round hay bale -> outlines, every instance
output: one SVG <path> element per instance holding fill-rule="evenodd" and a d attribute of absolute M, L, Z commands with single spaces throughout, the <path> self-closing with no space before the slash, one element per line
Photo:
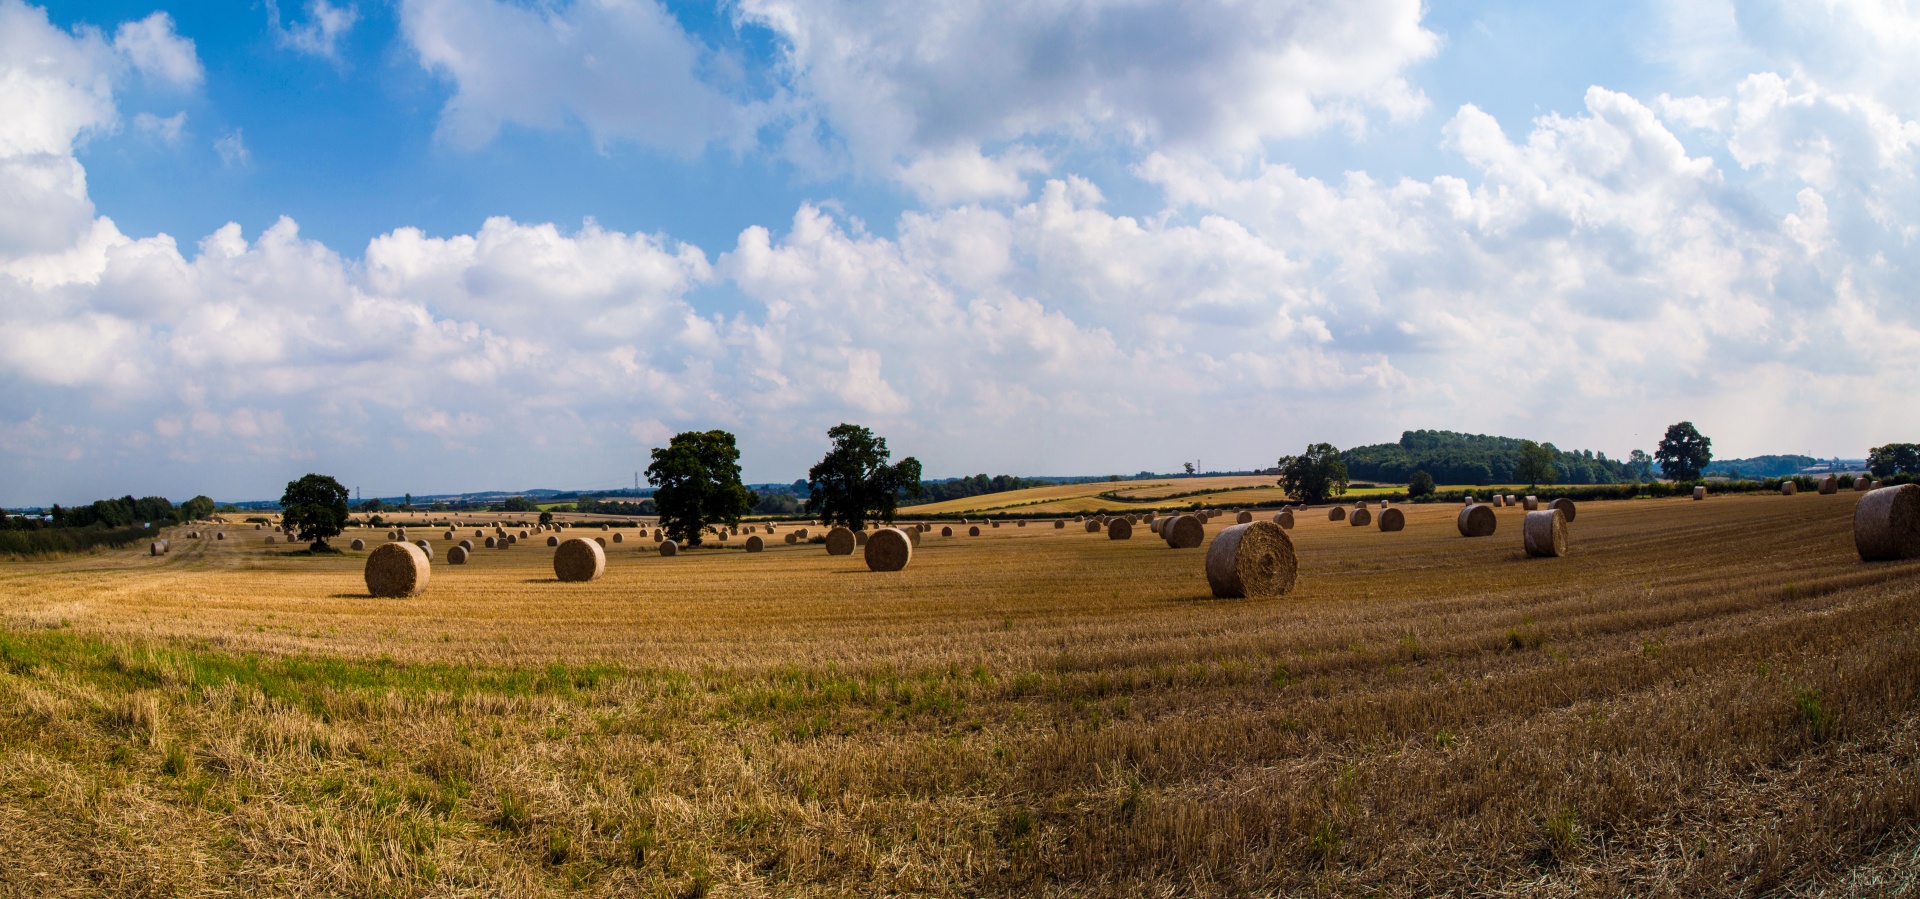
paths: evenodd
<path fill-rule="evenodd" d="M 1496 532 L 1498 519 L 1490 506 L 1483 504 L 1473 504 L 1463 508 L 1458 517 L 1457 524 L 1460 534 L 1464 537 L 1484 537 L 1491 536 Z"/>
<path fill-rule="evenodd" d="M 513 535 L 509 535 L 504 538 L 504 543 L 509 546 L 516 545 L 519 541 L 519 537 Z"/>
<path fill-rule="evenodd" d="M 572 538 L 560 544 L 553 557 L 553 565 L 556 577 L 563 582 L 583 582 L 597 579 L 605 573 L 606 557 L 603 547 L 595 541 L 582 538 Z"/>
<path fill-rule="evenodd" d="M 798 542 L 797 533 L 789 532 L 784 536 L 785 543 L 792 546 Z"/>
<path fill-rule="evenodd" d="M 953 537 L 953 530 L 951 526 L 943 526 L 941 530 L 941 537 Z"/>
<path fill-rule="evenodd" d="M 264 538 L 264 543 L 271 545 L 275 542 L 275 537 L 269 535 Z"/>
<path fill-rule="evenodd" d="M 1100 523 L 1097 519 L 1090 519 L 1085 521 L 1085 531 L 1088 533 L 1098 533 L 1102 527 Z"/>
<path fill-rule="evenodd" d="M 1837 493 L 1838 489 L 1838 483 L 1837 478 L 1832 475 L 1829 475 L 1820 481 L 1818 487 L 1818 492 L 1822 495 L 1833 495 Z"/>
<path fill-rule="evenodd" d="M 487 536 L 484 541 L 485 548 L 497 548 L 498 544 L 497 538 L 491 536 Z"/>
<path fill-rule="evenodd" d="M 857 546 L 865 546 L 869 539 L 867 532 L 863 530 L 854 532 L 854 538 Z"/>
<path fill-rule="evenodd" d="M 1297 577 L 1297 561 L 1291 540 L 1282 528 L 1271 522 L 1249 522 L 1230 526 L 1221 531 L 1208 547 L 1205 563 L 1206 576 L 1215 598 L 1260 598 L 1282 596 L 1291 590 Z"/>
<path fill-rule="evenodd" d="M 423 550 L 430 557 L 432 550 L 429 541 L 422 539 L 420 540 L 414 541 L 414 544 Z"/>
<path fill-rule="evenodd" d="M 1332 506 L 1328 512 L 1328 520 L 1336 522 L 1345 520 L 1347 516 L 1346 510 L 1342 507 L 1338 506 Z"/>
<path fill-rule="evenodd" d="M 1529 495 L 1524 498 L 1523 503 L 1524 510 L 1530 512 L 1539 510 L 1540 503 L 1537 496 Z"/>
<path fill-rule="evenodd" d="M 1397 508 L 1390 507 L 1381 511 L 1378 517 L 1377 528 L 1383 532 L 1398 532 L 1404 530 L 1405 524 L 1404 512 Z"/>
<path fill-rule="evenodd" d="M 484 531 L 480 529 L 475 529 L 473 536 L 477 538 L 485 536 Z"/>
<path fill-rule="evenodd" d="M 530 532 L 526 529 L 522 529 L 517 532 L 517 537 L 521 539 L 525 539 L 531 536 Z"/>
<path fill-rule="evenodd" d="M 1781 482 L 1780 489 L 1780 494 L 1784 496 L 1792 496 L 1797 494 L 1798 489 L 1797 484 L 1792 480 Z"/>
<path fill-rule="evenodd" d="M 990 520 L 990 526 L 995 529 L 1001 528 L 1001 522 L 997 520 Z"/>
<path fill-rule="evenodd" d="M 448 564 L 461 565 L 466 563 L 469 557 L 469 551 L 464 546 L 458 545 L 454 545 L 448 549 Z"/>
<path fill-rule="evenodd" d="M 1548 508 L 1559 510 L 1563 515 L 1567 523 L 1572 523 L 1576 518 L 1576 507 L 1573 501 L 1565 497 L 1559 497 L 1547 504 Z"/>
<path fill-rule="evenodd" d="M 462 539 L 458 545 L 465 549 L 470 553 L 472 553 L 474 549 L 474 543 L 469 539 Z"/>
<path fill-rule="evenodd" d="M 369 555 L 365 566 L 364 575 L 368 592 L 374 597 L 402 597 L 420 595 L 426 588 L 430 578 L 430 558 L 417 547 L 410 543 L 391 542 L 378 547 Z"/>
<path fill-rule="evenodd" d="M 259 530 L 263 529 L 264 525 L 256 524 L 254 528 L 255 530 Z"/>
<path fill-rule="evenodd" d="M 603 523 L 599 528 L 604 532 L 609 531 L 611 526 Z"/>
<path fill-rule="evenodd" d="M 916 528 L 906 529 L 905 533 L 913 547 L 918 548 L 921 540 L 919 529 Z"/>
<path fill-rule="evenodd" d="M 865 544 L 864 559 L 870 571 L 881 572 L 900 571 L 908 565 L 912 558 L 913 544 L 906 532 L 893 528 L 884 528 L 875 532 Z"/>
<path fill-rule="evenodd" d="M 604 549 L 609 545 L 607 539 L 604 537 L 593 537 L 593 541 L 599 544 Z"/>
<path fill-rule="evenodd" d="M 1920 485 L 1905 484 L 1873 490 L 1857 501 L 1854 516 L 1854 537 L 1857 551 L 1863 561 L 1889 561 L 1920 558 Z"/>
<path fill-rule="evenodd" d="M 1465 496 L 1463 505 L 1471 505 L 1475 503 L 1475 495 L 1469 494 Z"/>
<path fill-rule="evenodd" d="M 1125 540 L 1131 538 L 1133 529 L 1131 520 L 1126 517 L 1117 517 L 1110 522 L 1107 528 L 1107 535 L 1110 540 Z"/>
<path fill-rule="evenodd" d="M 150 547 L 150 556 L 159 556 L 168 551 L 167 541 L 163 540 L 156 540 L 151 542 Z"/>
<path fill-rule="evenodd" d="M 619 544 L 624 542 L 623 534 L 616 532 L 612 534 L 611 539 L 612 543 Z"/>
<path fill-rule="evenodd" d="M 1148 523 L 1149 530 L 1156 535 L 1160 533 L 1164 520 L 1155 520 Z"/>
<path fill-rule="evenodd" d="M 1495 495 L 1492 499 L 1491 505 L 1497 508 L 1505 506 L 1505 498 L 1500 495 Z M 1472 503 L 1472 499 L 1470 496 L 1467 502 Z"/>
<path fill-rule="evenodd" d="M 1698 501 L 1705 500 L 1707 493 L 1705 486 L 1697 486 L 1693 489 L 1692 496 L 1693 500 Z"/>
<path fill-rule="evenodd" d="M 1869 478 L 1863 476 L 1856 479 L 1854 483 L 1854 488 L 1856 492 L 1868 492 L 1871 488 L 1871 482 Z"/>
<path fill-rule="evenodd" d="M 802 528 L 797 533 L 797 535 L 800 540 L 806 540 L 810 539 L 808 528 Z"/>
<path fill-rule="evenodd" d="M 666 557 L 676 556 L 679 548 L 677 542 L 670 540 L 666 540 L 659 545 L 658 551 L 661 556 Z"/>
<path fill-rule="evenodd" d="M 397 530 L 390 530 L 387 534 L 387 539 L 390 541 L 394 541 L 400 539 L 401 535 Z"/>
<path fill-rule="evenodd" d="M 451 530 L 443 532 L 443 540 L 450 542 L 454 540 L 455 532 Z"/>
<path fill-rule="evenodd" d="M 1189 514 L 1183 514 L 1175 516 L 1161 527 L 1161 535 L 1170 548 L 1182 549 L 1199 547 L 1204 540 L 1204 525 L 1198 516 Z"/>
<path fill-rule="evenodd" d="M 1023 528 L 1027 526 L 1028 522 L 1024 519 L 1017 522 L 1017 527 Z"/>
<path fill-rule="evenodd" d="M 354 538 L 349 545 L 350 550 L 357 551 L 365 550 L 365 541 L 359 538 Z"/>
<path fill-rule="evenodd" d="M 653 539 L 656 544 L 660 543 L 666 539 L 666 531 L 661 527 L 660 529 L 655 529 L 653 533 Z"/>
<path fill-rule="evenodd" d="M 1372 523 L 1372 515 L 1367 509 L 1363 508 L 1355 509 L 1349 519 L 1350 526 L 1357 527 L 1364 527 Z"/>
<path fill-rule="evenodd" d="M 836 526 L 830 530 L 826 537 L 825 546 L 827 553 L 834 556 L 851 555 L 856 545 L 856 540 L 853 533 L 850 529 L 840 526 Z"/>
<path fill-rule="evenodd" d="M 1236 523 L 1241 524 L 1251 523 L 1254 520 L 1251 512 L 1243 510 L 1236 515 Z"/>
<path fill-rule="evenodd" d="M 1290 510 L 1283 510 L 1273 517 L 1274 522 L 1284 529 L 1291 529 L 1294 525 L 1294 513 Z"/>
<path fill-rule="evenodd" d="M 755 553 L 762 552 L 764 548 L 764 543 L 763 538 L 757 535 L 750 535 L 745 542 L 745 551 L 749 553 Z"/>
<path fill-rule="evenodd" d="M 1054 523 L 1054 529 L 1064 529 L 1067 523 L 1063 520 L 1056 520 Z"/>
<path fill-rule="evenodd" d="M 558 536 L 550 535 L 547 539 L 546 544 L 550 547 L 554 547 L 558 546 L 560 541 Z"/>
<path fill-rule="evenodd" d="M 221 532 L 216 532 L 215 539 L 222 541 L 226 539 L 223 531 Z"/>
<path fill-rule="evenodd" d="M 1566 555 L 1566 518 L 1559 509 L 1549 509 L 1528 511 L 1523 524 L 1523 541 L 1526 553 L 1534 557 L 1560 557 Z"/>
<path fill-rule="evenodd" d="M 980 529 L 977 525 L 969 527 L 969 536 L 974 537 L 980 536 Z"/>

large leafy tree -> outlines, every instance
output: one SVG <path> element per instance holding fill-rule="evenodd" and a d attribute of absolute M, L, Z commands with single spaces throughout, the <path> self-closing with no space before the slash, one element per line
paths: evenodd
<path fill-rule="evenodd" d="M 1875 477 L 1882 478 L 1891 477 L 1897 474 L 1906 474 L 1912 476 L 1920 476 L 1920 445 L 1909 443 L 1890 443 L 1870 450 L 1867 462 L 1868 469 Z"/>
<path fill-rule="evenodd" d="M 1309 446 L 1302 455 L 1281 457 L 1278 461 L 1280 476 L 1278 483 L 1293 498 L 1304 503 L 1320 503 L 1347 491 L 1347 468 L 1338 449 L 1328 443 L 1318 443 Z"/>
<path fill-rule="evenodd" d="M 1653 458 L 1642 449 L 1635 449 L 1631 451 L 1629 463 L 1632 467 L 1636 478 L 1640 480 L 1648 480 L 1651 476 Z"/>
<path fill-rule="evenodd" d="M 920 495 L 922 467 L 916 458 L 910 456 L 892 464 L 886 441 L 865 427 L 843 423 L 828 430 L 833 447 L 808 473 L 806 510 L 827 523 L 843 525 L 856 530 L 863 529 L 868 520 L 892 522 L 901 492 L 914 497 Z"/>
<path fill-rule="evenodd" d="M 738 526 L 741 516 L 752 509 L 759 497 L 743 485 L 735 436 L 722 430 L 675 434 L 668 446 L 652 450 L 652 463 L 646 471 L 647 482 L 656 488 L 653 500 L 668 537 L 686 546 L 700 546 L 704 529 L 710 525 Z"/>
<path fill-rule="evenodd" d="M 1701 434 L 1690 421 L 1683 421 L 1668 427 L 1653 456 L 1667 478 L 1677 481 L 1691 481 L 1699 479 L 1701 472 L 1712 459 L 1711 439 Z"/>
<path fill-rule="evenodd" d="M 1423 470 L 1414 472 L 1410 478 L 1407 492 L 1410 498 L 1420 498 L 1435 494 L 1436 488 L 1434 480 L 1430 474 Z"/>
<path fill-rule="evenodd" d="M 205 495 L 199 495 L 185 502 L 179 508 L 182 520 L 201 520 L 211 517 L 215 511 L 215 502 Z"/>
<path fill-rule="evenodd" d="M 308 542 L 314 551 L 328 550 L 327 540 L 341 533 L 348 520 L 348 490 L 332 477 L 311 473 L 289 483 L 280 501 L 284 525 L 296 529 L 300 539 Z"/>
<path fill-rule="evenodd" d="M 1558 472 L 1554 464 L 1554 454 L 1551 448 L 1528 440 L 1522 440 L 1519 447 L 1515 473 L 1518 478 L 1526 480 L 1531 486 L 1543 483 L 1551 485 L 1557 480 Z"/>

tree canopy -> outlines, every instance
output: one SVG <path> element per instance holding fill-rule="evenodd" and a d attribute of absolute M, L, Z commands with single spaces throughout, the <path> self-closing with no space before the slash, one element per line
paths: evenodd
<path fill-rule="evenodd" d="M 1425 470 L 1441 484 L 1486 484 L 1510 482 L 1517 477 L 1521 439 L 1435 430 L 1404 431 L 1397 443 L 1356 447 L 1341 453 L 1351 478 L 1389 482 L 1406 482 L 1415 471 Z M 1571 484 L 1606 484 L 1633 480 L 1636 471 L 1628 462 L 1588 450 L 1561 450 L 1550 443 L 1540 443 L 1549 453 L 1559 482 Z"/>
<path fill-rule="evenodd" d="M 1302 455 L 1281 457 L 1278 461 L 1280 473 L 1278 485 L 1286 490 L 1289 496 L 1303 503 L 1322 503 L 1336 495 L 1345 494 L 1348 481 L 1348 470 L 1338 449 L 1328 443 L 1317 443 L 1309 446 Z"/>
<path fill-rule="evenodd" d="M 1420 498 L 1432 495 L 1436 490 L 1434 478 L 1423 470 L 1413 472 L 1409 480 L 1407 494 L 1412 498 Z"/>
<path fill-rule="evenodd" d="M 1530 440 L 1523 440 L 1520 444 L 1517 464 L 1515 472 L 1516 477 L 1526 481 L 1531 485 L 1546 484 L 1551 485 L 1557 480 L 1558 473 L 1553 462 L 1553 453 L 1545 447 Z"/>
<path fill-rule="evenodd" d="M 1920 477 L 1920 446 L 1910 443 L 1891 443 L 1870 449 L 1867 461 L 1868 470 L 1876 477 L 1885 478 L 1901 474 Z"/>
<path fill-rule="evenodd" d="M 347 523 L 349 492 L 334 477 L 310 473 L 295 481 L 289 482 L 280 501 L 283 523 L 296 530 L 300 539 L 309 543 L 316 552 L 328 549 L 327 540 L 340 534 Z"/>
<path fill-rule="evenodd" d="M 1668 427 L 1653 456 L 1667 478 L 1678 481 L 1692 481 L 1700 478 L 1703 470 L 1711 460 L 1711 439 L 1701 434 L 1690 421 L 1682 421 Z"/>
<path fill-rule="evenodd" d="M 710 525 L 737 526 L 741 517 L 757 503 L 759 497 L 743 485 L 735 436 L 719 429 L 701 432 L 684 432 L 673 436 L 668 446 L 652 450 L 652 463 L 645 472 L 648 483 L 657 488 L 652 499 L 669 538 L 685 546 L 700 546 L 704 529 Z"/>
<path fill-rule="evenodd" d="M 834 444 L 822 460 L 808 471 L 806 511 L 819 515 L 824 522 L 861 530 L 869 520 L 892 522 L 902 493 L 912 496 L 921 494 L 921 463 L 911 456 L 890 464 L 890 452 L 884 438 L 878 437 L 865 427 L 843 423 L 830 429 L 828 435 Z"/>

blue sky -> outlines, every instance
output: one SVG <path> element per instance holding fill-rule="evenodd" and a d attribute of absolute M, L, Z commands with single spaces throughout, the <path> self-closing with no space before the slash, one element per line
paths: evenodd
<path fill-rule="evenodd" d="M 1243 5 L 740 0 L 716 5 L 635 0 L 305 0 L 235 5 L 0 0 L 0 241 L 0 502 L 14 506 L 131 493 L 265 497 L 306 470 L 333 473 L 374 493 L 620 485 L 671 432 L 722 426 L 740 435 L 751 480 L 800 476 L 840 420 L 870 424 L 937 475 L 1165 471 L 1196 457 L 1223 468 L 1262 466 L 1310 441 L 1374 443 L 1420 427 L 1513 434 L 1625 455 L 1683 417 L 1701 425 L 1724 457 L 1784 451 L 1857 457 L 1920 426 L 1907 395 L 1920 342 L 1911 250 L 1919 235 L 1920 4 L 1871 0 L 1555 4 L 1307 0 Z"/>

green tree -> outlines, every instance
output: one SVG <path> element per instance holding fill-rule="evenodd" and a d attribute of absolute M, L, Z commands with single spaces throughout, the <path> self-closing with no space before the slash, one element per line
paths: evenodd
<path fill-rule="evenodd" d="M 214 514 L 216 504 L 210 498 L 204 495 L 198 495 L 179 506 L 183 520 L 200 520 L 208 518 Z"/>
<path fill-rule="evenodd" d="M 1699 479 L 1701 472 L 1712 459 L 1711 440 L 1700 433 L 1690 421 L 1683 421 L 1668 427 L 1653 456 L 1667 478 L 1677 481 L 1691 481 Z"/>
<path fill-rule="evenodd" d="M 340 535 L 348 519 L 349 492 L 333 477 L 310 473 L 288 484 L 280 503 L 284 524 L 297 530 L 300 539 L 309 542 L 314 551 L 328 551 L 327 539 Z"/>
<path fill-rule="evenodd" d="M 1347 469 L 1338 449 L 1327 443 L 1311 444 L 1302 455 L 1281 457 L 1278 461 L 1280 476 L 1278 483 L 1293 498 L 1304 503 L 1319 503 L 1346 492 L 1347 482 Z"/>
<path fill-rule="evenodd" d="M 517 496 L 506 499 L 502 504 L 502 511 L 517 513 L 527 513 L 537 511 L 537 505 L 524 496 Z"/>
<path fill-rule="evenodd" d="M 1545 484 L 1552 485 L 1557 479 L 1558 473 L 1553 461 L 1554 454 L 1551 448 L 1528 440 L 1522 440 L 1519 445 L 1517 462 L 1515 471 L 1516 477 L 1526 480 L 1531 485 Z"/>
<path fill-rule="evenodd" d="M 1633 471 L 1636 479 L 1643 481 L 1650 479 L 1654 459 L 1641 449 L 1633 449 L 1630 455 L 1629 464 Z"/>
<path fill-rule="evenodd" d="M 914 497 L 920 494 L 921 465 L 915 457 L 907 457 L 896 463 L 890 463 L 890 452 L 884 438 L 877 437 L 866 427 L 843 423 L 830 429 L 828 435 L 833 442 L 832 449 L 808 472 L 806 510 L 811 514 L 818 514 L 824 522 L 861 530 L 869 519 L 889 522 L 893 520 L 901 493 Z"/>
<path fill-rule="evenodd" d="M 1920 477 L 1920 446 L 1909 443 L 1891 443 L 1870 449 L 1867 461 L 1868 470 L 1876 477 L 1885 478 L 1900 474 Z"/>
<path fill-rule="evenodd" d="M 654 449 L 646 478 L 656 489 L 653 500 L 668 537 L 683 545 L 698 546 L 707 525 L 737 526 L 741 516 L 752 509 L 759 497 L 743 485 L 735 436 L 725 431 L 715 430 L 703 432 L 685 432 L 674 436 L 667 447 Z"/>
<path fill-rule="evenodd" d="M 539 515 L 538 519 L 538 523 L 542 525 L 550 524 L 554 520 L 554 515 L 552 511 L 542 510 Z"/>
<path fill-rule="evenodd" d="M 1418 470 L 1413 473 L 1409 479 L 1408 492 L 1409 497 L 1417 499 L 1427 497 L 1435 493 L 1435 485 L 1433 477 L 1424 470 Z"/>

